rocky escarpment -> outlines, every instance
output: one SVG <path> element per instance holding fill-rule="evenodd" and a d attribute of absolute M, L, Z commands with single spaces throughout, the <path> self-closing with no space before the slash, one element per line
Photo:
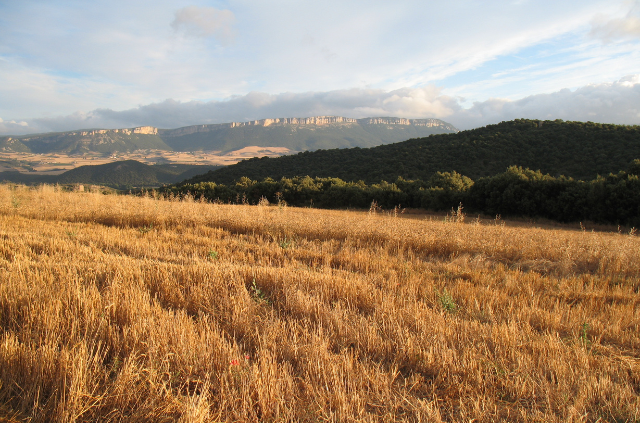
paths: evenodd
<path fill-rule="evenodd" d="M 157 133 L 163 136 L 176 137 L 199 133 L 203 133 L 232 128 L 263 127 L 290 126 L 327 126 L 334 125 L 338 126 L 373 125 L 399 125 L 434 128 L 441 128 L 446 132 L 455 132 L 459 131 L 453 125 L 438 119 L 412 119 L 392 117 L 381 117 L 357 119 L 337 116 L 315 116 L 317 117 L 295 118 L 271 118 L 241 122 L 234 122 L 219 124 L 197 125 L 190 126 L 173 129 L 159 129 Z"/>
<path fill-rule="evenodd" d="M 173 137 L 183 136 L 198 133 L 204 133 L 214 131 L 235 128 L 289 126 L 301 125 L 308 126 L 339 125 L 357 124 L 357 119 L 333 116 L 317 116 L 319 117 L 297 118 L 271 118 L 241 122 L 234 122 L 218 124 L 198 125 L 183 127 L 175 129 L 160 129 L 158 134 Z"/>
<path fill-rule="evenodd" d="M 121 134 L 126 135 L 137 134 L 154 135 L 158 134 L 158 128 L 147 126 L 138 127 L 127 129 L 100 129 L 77 131 L 64 132 L 51 134 L 38 134 L 20 138 L 20 141 L 27 142 L 38 139 L 53 141 L 61 137 L 75 136 L 84 137 Z"/>
<path fill-rule="evenodd" d="M 83 136 L 112 133 L 115 134 L 120 133 L 128 135 L 135 134 L 155 135 L 158 134 L 158 128 L 153 127 L 149 126 L 142 126 L 129 129 L 121 129 L 101 130 L 81 131 L 79 134 Z M 78 133 L 74 132 L 73 131 L 72 135 L 77 135 Z"/>
<path fill-rule="evenodd" d="M 357 123 L 357 119 L 334 116 L 316 116 L 318 117 L 296 118 L 284 118 L 266 119 L 244 122 L 236 122 L 230 123 L 231 127 L 254 126 L 267 126 L 280 124 L 283 125 L 319 125 L 342 124 L 348 124 Z"/>
<path fill-rule="evenodd" d="M 391 117 L 379 117 L 377 118 L 370 118 L 358 119 L 357 122 L 362 125 L 407 125 L 425 127 L 439 127 L 454 132 L 458 132 L 457 128 L 450 124 L 441 120 L 432 118 L 424 119 L 411 119 Z"/>
<path fill-rule="evenodd" d="M 14 137 L 0 143 L 0 149 L 7 151 L 30 151 L 36 153 L 62 152 L 76 154 L 90 152 L 110 153 L 149 149 L 185 151 L 204 150 L 230 151 L 250 146 L 271 147 L 285 147 L 293 151 L 353 147 L 368 147 L 441 133 L 458 132 L 452 125 L 437 119 L 412 119 L 393 117 L 381 117 L 358 119 L 336 116 L 316 116 L 297 118 L 274 118 L 217 124 L 195 125 L 174 129 L 161 129 L 150 126 L 119 129 L 95 129 Z"/>
<path fill-rule="evenodd" d="M 139 149 L 152 149 L 171 150 L 158 135 L 158 129 L 150 126 L 142 126 L 133 128 L 117 129 L 97 129 L 30 135 L 17 138 L 27 151 L 34 153 L 62 153 L 81 154 L 89 152 L 109 153 L 131 151 Z M 12 151 L 18 151 L 14 147 Z"/>

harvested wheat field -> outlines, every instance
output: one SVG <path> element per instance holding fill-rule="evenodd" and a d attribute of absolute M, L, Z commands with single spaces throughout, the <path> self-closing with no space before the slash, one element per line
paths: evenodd
<path fill-rule="evenodd" d="M 63 192 L 55 187 L 26 188 L 2 185 L 0 191 L 0 421 L 59 422 L 285 422 L 405 422 L 640 422 L 640 237 L 627 234 L 508 227 L 504 225 L 420 220 L 366 213 L 269 206 L 225 205 L 157 198 Z"/>

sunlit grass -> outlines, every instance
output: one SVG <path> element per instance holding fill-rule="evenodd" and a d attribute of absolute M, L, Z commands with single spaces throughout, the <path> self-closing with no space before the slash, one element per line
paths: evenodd
<path fill-rule="evenodd" d="M 640 238 L 624 234 L 509 227 L 505 225 L 418 220 L 374 214 L 271 206 L 238 206 L 90 193 L 68 193 L 51 186 L 32 189 L 0 186 L 0 405 L 0 412 L 18 421 L 371 421 L 638 421 L 640 417 Z"/>

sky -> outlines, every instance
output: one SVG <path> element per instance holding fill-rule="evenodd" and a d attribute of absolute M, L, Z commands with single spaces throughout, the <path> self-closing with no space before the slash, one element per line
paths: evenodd
<path fill-rule="evenodd" d="M 124 128 L 149 125 L 164 128 L 269 118 L 332 115 L 357 118 L 379 116 L 442 119 L 463 130 L 518 118 L 575 120 L 622 124 L 640 124 L 640 0 L 397 0 L 393 2 L 373 0 L 225 0 L 0 0 L 0 136 L 91 128 Z"/>

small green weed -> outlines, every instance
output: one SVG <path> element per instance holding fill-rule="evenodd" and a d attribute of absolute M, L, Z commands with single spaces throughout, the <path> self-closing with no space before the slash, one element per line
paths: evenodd
<path fill-rule="evenodd" d="M 149 232 L 153 230 L 153 223 L 152 223 L 147 226 L 148 225 L 144 225 L 140 228 L 139 229 L 140 232 L 144 234 Z"/>
<path fill-rule="evenodd" d="M 287 249 L 293 246 L 293 240 L 289 239 L 288 240 L 285 236 L 284 240 L 279 243 L 280 247 L 284 249 Z"/>
<path fill-rule="evenodd" d="M 456 313 L 458 310 L 458 306 L 455 302 L 453 298 L 447 290 L 443 289 L 442 293 L 438 293 L 438 300 L 443 310 L 449 313 Z"/>
<path fill-rule="evenodd" d="M 253 297 L 258 303 L 263 302 L 269 305 L 269 301 L 267 296 L 265 292 L 261 290 L 261 289 L 256 283 L 256 281 L 254 277 L 250 290 Z"/>
<path fill-rule="evenodd" d="M 218 252 L 213 250 L 210 250 L 208 253 L 209 258 L 214 259 L 212 260 L 217 260 L 219 255 L 218 256 Z"/>
<path fill-rule="evenodd" d="M 109 371 L 109 377 L 111 378 L 115 378 L 120 370 L 122 366 L 123 362 L 122 361 L 119 357 L 115 357 L 112 362 Z"/>
<path fill-rule="evenodd" d="M 591 345 L 591 342 L 588 336 L 587 330 L 588 331 L 590 327 L 590 325 L 586 322 L 585 322 L 581 325 L 580 334 L 580 340 L 583 345 L 587 346 L 587 347 Z"/>

